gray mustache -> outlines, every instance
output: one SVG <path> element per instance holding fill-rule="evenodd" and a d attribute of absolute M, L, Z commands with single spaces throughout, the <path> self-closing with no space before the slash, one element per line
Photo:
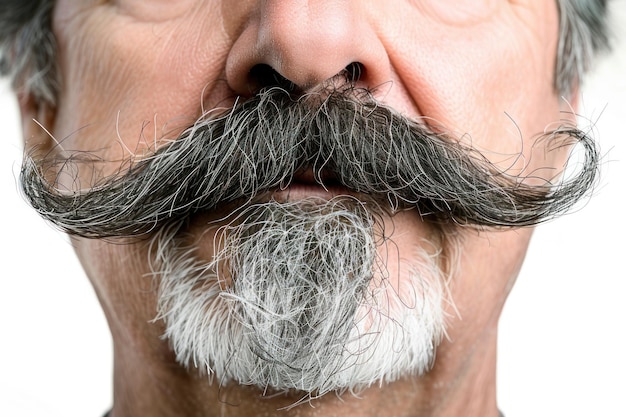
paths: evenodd
<path fill-rule="evenodd" d="M 69 194 L 60 192 L 45 180 L 43 169 L 47 162 L 26 158 L 22 166 L 21 181 L 23 192 L 30 204 L 45 218 L 67 233 L 90 238 L 140 236 L 171 222 L 183 221 L 196 213 L 215 209 L 225 204 L 240 201 L 243 206 L 270 191 L 287 187 L 301 170 L 312 169 L 321 184 L 329 177 L 355 192 L 365 194 L 393 210 L 413 208 L 432 221 L 479 227 L 517 227 L 534 225 L 561 214 L 569 209 L 592 189 L 597 177 L 600 157 L 594 141 L 583 132 L 569 125 L 545 135 L 546 144 L 556 147 L 576 143 L 582 144 L 585 154 L 582 169 L 572 178 L 559 184 L 527 185 L 520 178 L 501 171 L 478 152 L 402 116 L 390 108 L 377 103 L 366 91 L 338 90 L 295 98 L 280 88 L 271 88 L 246 101 L 237 104 L 226 114 L 201 119 L 169 145 L 158 150 L 154 155 L 133 164 L 126 174 L 97 182 L 98 186 L 84 192 Z"/>

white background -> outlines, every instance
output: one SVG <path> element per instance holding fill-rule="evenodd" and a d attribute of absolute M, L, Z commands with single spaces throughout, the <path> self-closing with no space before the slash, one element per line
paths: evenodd
<path fill-rule="evenodd" d="M 501 319 L 498 378 L 498 402 L 507 417 L 599 416 L 626 417 L 626 288 L 624 267 L 626 227 L 626 155 L 625 151 L 626 89 L 626 0 L 613 0 L 612 18 L 616 41 L 613 54 L 599 62 L 591 78 L 586 81 L 579 112 L 592 122 L 593 130 L 605 156 L 601 182 L 592 199 L 581 209 L 561 219 L 542 226 L 537 230 L 523 269 Z M 3 143 L 0 154 L 0 193 L 2 200 L 0 238 L 3 248 L 0 255 L 0 417 L 100 417 L 112 402 L 112 349 L 107 327 L 96 298 L 66 238 L 46 224 L 23 202 L 17 190 L 16 180 L 22 153 L 18 117 L 14 99 L 4 81 L 0 86 L 0 118 Z"/>

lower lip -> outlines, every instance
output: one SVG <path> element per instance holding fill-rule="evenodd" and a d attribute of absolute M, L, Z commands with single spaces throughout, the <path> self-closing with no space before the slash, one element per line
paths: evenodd
<path fill-rule="evenodd" d="M 280 202 L 291 202 L 303 200 L 309 198 L 318 198 L 328 200 L 338 196 L 353 196 L 356 194 L 344 186 L 329 186 L 323 187 L 317 184 L 293 183 L 284 189 L 275 191 L 272 195 L 274 199 Z"/>

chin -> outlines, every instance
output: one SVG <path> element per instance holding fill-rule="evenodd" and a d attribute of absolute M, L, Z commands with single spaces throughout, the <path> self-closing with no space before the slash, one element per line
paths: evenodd
<path fill-rule="evenodd" d="M 315 398 L 331 392 L 360 392 L 365 388 L 427 373 L 433 365 L 437 347 L 445 332 L 445 311 L 449 269 L 442 257 L 441 240 L 408 233 L 409 226 L 423 224 L 416 214 L 399 213 L 397 225 L 394 219 L 352 196 L 341 195 L 322 198 L 316 195 L 292 201 L 286 193 L 280 202 L 275 199 L 247 206 L 225 219 L 218 215 L 204 216 L 185 226 L 163 229 L 154 236 L 154 271 L 159 278 L 159 318 L 165 322 L 165 334 L 180 364 L 208 376 L 211 381 L 222 386 L 233 384 L 258 387 L 265 393 L 298 393 L 302 397 Z"/>

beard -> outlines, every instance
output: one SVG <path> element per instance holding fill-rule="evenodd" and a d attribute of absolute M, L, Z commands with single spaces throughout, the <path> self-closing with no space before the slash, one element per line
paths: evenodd
<path fill-rule="evenodd" d="M 388 271 L 380 249 L 385 241 L 375 209 L 360 201 L 347 197 L 339 197 L 326 201 L 307 199 L 293 203 L 268 202 L 247 207 L 231 222 L 217 231 L 215 241 L 220 241 L 220 248 L 209 263 L 194 255 L 196 246 L 185 244 L 177 230 L 163 230 L 154 240 L 161 265 L 159 302 L 160 316 L 167 324 L 166 336 L 171 342 L 179 362 L 205 371 L 222 385 L 231 382 L 260 387 L 264 392 L 297 390 L 313 397 L 336 391 L 357 392 L 373 384 L 393 381 L 409 375 L 422 375 L 434 362 L 435 349 L 444 332 L 443 288 L 444 272 L 439 258 L 427 251 L 428 245 L 418 249 L 412 258 L 412 273 L 407 277 L 392 276 Z"/>
<path fill-rule="evenodd" d="M 445 282 L 449 279 L 453 245 L 444 245 L 443 229 L 450 225 L 483 228 L 521 227 L 537 224 L 567 211 L 593 187 L 600 158 L 592 140 L 571 126 L 549 133 L 545 138 L 553 149 L 579 142 L 586 152 L 581 170 L 566 181 L 528 184 L 523 177 L 507 175 L 474 150 L 410 120 L 377 103 L 368 93 L 347 89 L 311 94 L 295 99 L 282 89 L 272 88 L 218 117 L 205 116 L 176 140 L 149 157 L 135 161 L 125 175 L 103 180 L 83 192 L 62 192 L 45 180 L 46 172 L 56 162 L 26 159 L 22 173 L 23 190 L 32 205 L 44 216 L 66 232 L 88 238 L 151 236 L 154 268 L 159 280 L 159 318 L 165 322 L 167 336 L 181 365 L 200 368 L 223 384 L 232 382 L 278 391 L 297 390 L 314 397 L 332 391 L 354 390 L 426 372 L 433 364 L 436 347 L 444 333 Z M 402 210 L 411 210 L 439 232 L 410 256 L 407 276 L 393 276 L 382 253 L 394 252 L 383 222 Z M 292 204 L 272 200 L 272 192 L 287 188 L 305 171 L 310 171 L 321 187 L 340 185 L 348 195 L 323 201 L 306 199 Z M 185 236 L 190 219 L 234 205 L 231 216 L 204 228 L 217 227 L 214 253 L 204 258 Z M 96 162 L 77 158 L 58 162 L 64 166 Z"/>

